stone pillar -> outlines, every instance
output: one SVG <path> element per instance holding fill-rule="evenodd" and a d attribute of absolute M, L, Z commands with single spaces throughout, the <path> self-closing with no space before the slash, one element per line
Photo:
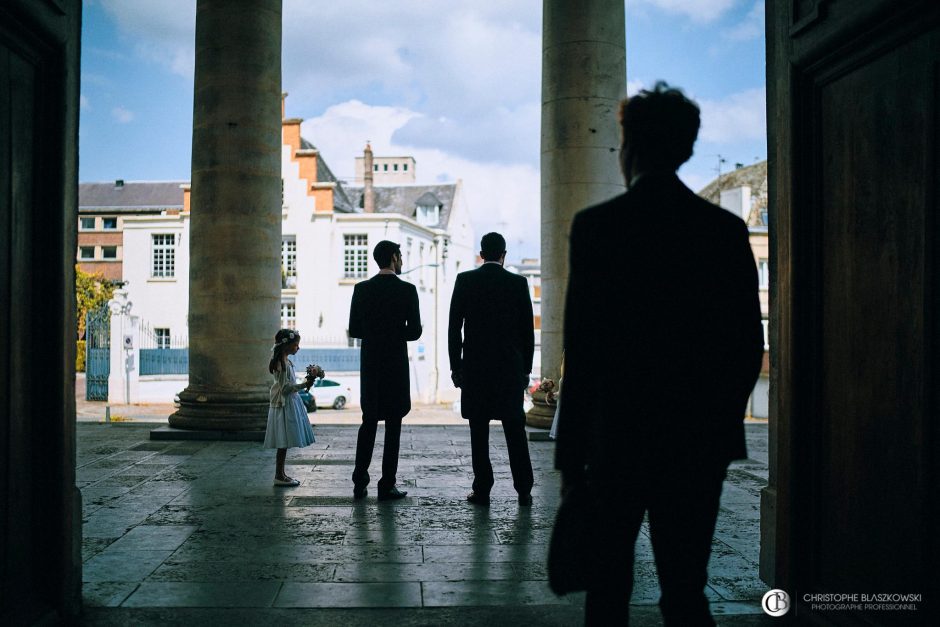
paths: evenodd
<path fill-rule="evenodd" d="M 568 240 L 571 221 L 577 211 L 622 193 L 625 189 L 619 162 L 620 131 L 617 117 L 619 102 L 626 94 L 625 16 L 623 0 L 595 0 L 585 3 L 562 0 L 543 0 L 543 17 L 541 172 L 541 286 L 542 292 L 541 375 L 557 381 L 562 353 L 564 304 L 568 275 Z M 554 412 L 538 404 L 530 413 L 532 425 L 539 425 L 538 415 Z"/>
<path fill-rule="evenodd" d="M 281 52 L 282 0 L 197 0 L 196 50 L 192 161 L 192 203 L 189 292 L 189 385 L 180 395 L 180 410 L 170 417 L 170 426 L 179 428 L 232 431 L 265 429 L 270 379 L 267 369 L 273 337 L 279 326 L 281 210 L 280 193 L 281 109 Z"/>

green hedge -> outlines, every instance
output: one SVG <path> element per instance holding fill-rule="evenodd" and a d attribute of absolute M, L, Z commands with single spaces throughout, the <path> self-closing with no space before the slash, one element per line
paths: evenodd
<path fill-rule="evenodd" d="M 76 372 L 85 372 L 86 346 L 86 341 L 82 340 L 78 340 L 76 343 Z"/>

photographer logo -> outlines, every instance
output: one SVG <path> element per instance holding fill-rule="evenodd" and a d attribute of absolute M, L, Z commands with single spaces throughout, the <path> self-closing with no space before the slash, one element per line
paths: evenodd
<path fill-rule="evenodd" d="M 762 608 L 765 613 L 773 617 L 779 617 L 784 615 L 790 610 L 790 597 L 785 591 L 778 589 L 772 589 L 763 595 L 762 604 Z"/>

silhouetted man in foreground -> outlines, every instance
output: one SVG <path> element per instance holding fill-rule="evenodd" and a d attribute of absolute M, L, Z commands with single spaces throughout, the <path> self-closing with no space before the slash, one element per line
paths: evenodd
<path fill-rule="evenodd" d="M 368 280 L 355 285 L 351 305 L 348 331 L 350 336 L 362 339 L 361 356 L 361 392 L 362 424 L 359 429 L 353 478 L 355 500 L 365 497 L 370 478 L 368 470 L 372 457 L 378 422 L 385 420 L 385 435 L 381 477 L 377 487 L 378 501 L 401 499 L 408 494 L 395 488 L 398 462 L 402 419 L 411 409 L 409 367 L 407 342 L 419 339 L 422 331 L 417 293 L 414 285 L 400 280 L 397 275 L 401 273 L 402 261 L 399 244 L 384 239 L 374 247 L 373 256 L 380 269 L 379 273 Z"/>
<path fill-rule="evenodd" d="M 530 505 L 533 474 L 526 438 L 523 399 L 532 365 L 534 350 L 534 325 L 532 304 L 526 279 L 503 269 L 506 251 L 505 239 L 499 233 L 488 233 L 482 238 L 480 255 L 485 262 L 479 268 L 458 274 L 450 306 L 448 343 L 453 383 L 461 389 L 461 415 L 469 421 L 474 482 L 467 501 L 477 505 L 488 505 L 494 480 L 489 454 L 489 422 L 496 419 L 502 422 L 513 480 L 520 505 Z"/>
<path fill-rule="evenodd" d="M 746 403 L 760 371 L 763 343 L 756 268 L 743 220 L 695 195 L 676 177 L 676 169 L 690 157 L 699 127 L 699 108 L 679 91 L 660 83 L 651 91 L 643 91 L 621 104 L 621 163 L 628 190 L 625 194 L 576 214 L 570 237 L 570 269 L 565 320 L 566 378 L 558 432 L 556 467 L 562 471 L 562 492 L 586 484 L 598 503 L 597 534 L 602 543 L 596 581 L 588 588 L 585 622 L 592 625 L 626 624 L 633 581 L 634 544 L 646 511 L 661 588 L 660 606 L 666 626 L 714 625 L 704 592 L 710 550 L 725 472 L 731 460 L 746 457 L 743 421 Z"/>

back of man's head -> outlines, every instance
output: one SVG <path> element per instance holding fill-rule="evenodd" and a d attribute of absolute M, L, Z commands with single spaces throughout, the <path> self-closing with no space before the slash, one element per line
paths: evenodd
<path fill-rule="evenodd" d="M 635 165 L 647 170 L 676 170 L 691 157 L 700 124 L 700 109 L 677 88 L 672 87 L 660 80 L 651 90 L 644 90 L 621 102 L 620 117 L 624 150 Z M 631 172 L 624 172 L 628 177 Z"/>
<path fill-rule="evenodd" d="M 380 268 L 387 268 L 391 265 L 393 256 L 400 251 L 400 247 L 397 243 L 386 240 L 381 240 L 375 247 L 373 251 L 373 257 Z"/>
<path fill-rule="evenodd" d="M 491 232 L 483 236 L 481 240 L 481 257 L 486 261 L 498 261 L 506 251 L 506 243 L 504 237 L 500 234 L 496 232 Z"/>

